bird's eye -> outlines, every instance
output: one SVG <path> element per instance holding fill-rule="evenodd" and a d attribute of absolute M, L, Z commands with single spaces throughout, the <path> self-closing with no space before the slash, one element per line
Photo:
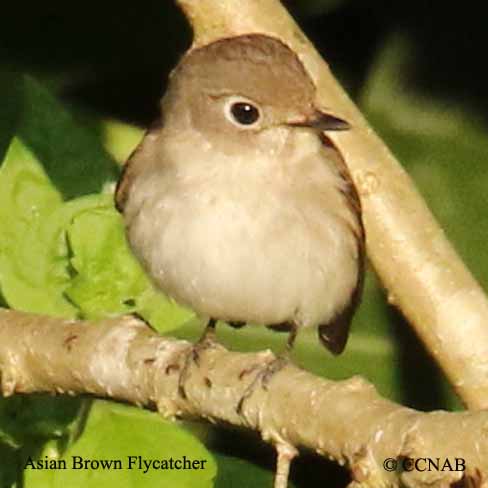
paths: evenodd
<path fill-rule="evenodd" d="M 228 105 L 227 111 L 227 115 L 230 120 L 234 123 L 240 126 L 252 126 L 258 122 L 260 118 L 260 112 L 258 108 L 252 103 L 248 101 L 242 100 L 232 100 Z"/>

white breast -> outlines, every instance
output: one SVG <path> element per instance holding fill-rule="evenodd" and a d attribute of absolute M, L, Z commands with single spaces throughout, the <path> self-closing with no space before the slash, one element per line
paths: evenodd
<path fill-rule="evenodd" d="M 288 140 L 286 163 L 282 154 L 265 154 L 254 160 L 221 156 L 216 162 L 211 150 L 197 152 L 185 163 L 163 165 L 138 177 L 134 184 L 125 212 L 129 241 L 153 279 L 164 292 L 204 317 L 269 325 L 292 321 L 301 326 L 312 326 L 326 323 L 346 304 L 357 281 L 357 244 L 352 230 L 357 223 L 341 192 L 344 184 L 331 161 L 327 160 L 317 137 L 307 131 L 297 131 L 291 144 Z M 174 148 L 173 158 L 179 159 L 178 149 Z"/>

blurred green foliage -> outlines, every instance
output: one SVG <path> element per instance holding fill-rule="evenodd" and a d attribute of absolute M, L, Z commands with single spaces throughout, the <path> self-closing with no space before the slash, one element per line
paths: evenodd
<path fill-rule="evenodd" d="M 110 194 L 117 174 L 116 161 L 124 161 L 142 134 L 131 124 L 146 125 L 155 117 L 167 74 L 190 41 L 189 29 L 172 2 L 146 1 L 128 6 L 110 0 L 91 6 L 80 4 L 69 9 L 64 2 L 36 3 L 27 10 L 20 4 L 2 5 L 3 22 L 0 43 L 0 215 L 0 303 L 20 309 L 65 316 L 92 318 L 137 311 L 159 330 L 194 339 L 200 335 L 202 326 L 192 315 L 155 292 L 129 252 Z M 481 66 L 488 34 L 476 6 L 466 11 L 442 2 L 354 2 L 350 0 L 285 1 L 371 122 L 404 164 L 452 241 L 481 284 L 488 287 L 488 219 L 484 218 L 488 200 L 487 76 Z M 27 456 L 76 454 L 116 459 L 130 452 L 160 459 L 176 453 L 207 456 L 202 441 L 212 453 L 217 466 L 214 487 L 271 486 L 273 453 L 254 437 L 234 430 L 172 426 L 139 409 L 68 399 L 34 396 L 0 400 L 0 488 L 15 486 L 116 486 L 212 486 L 213 469 L 189 479 L 161 479 L 160 474 L 143 477 L 104 478 L 99 472 L 37 473 L 20 469 Z M 338 380 L 358 373 L 370 379 L 383 395 L 420 409 L 459 407 L 444 379 L 395 309 L 389 307 L 373 273 L 368 273 L 364 297 L 346 353 L 334 359 L 318 346 L 314 331 L 301 335 L 294 353 L 297 362 L 311 371 Z M 348 479 L 343 470 L 309 455 L 295 463 L 291 474 L 296 487 L 316 485 L 344 486 Z M 282 349 L 285 336 L 259 328 L 232 329 L 222 324 L 217 333 L 227 346 L 239 350 Z"/>

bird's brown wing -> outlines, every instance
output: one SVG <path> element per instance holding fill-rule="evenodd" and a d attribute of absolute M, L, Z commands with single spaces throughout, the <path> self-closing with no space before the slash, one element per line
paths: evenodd
<path fill-rule="evenodd" d="M 343 194 L 346 201 L 357 220 L 358 226 L 351 230 L 355 236 L 357 245 L 358 273 L 356 284 L 345 307 L 340 311 L 336 315 L 331 321 L 326 324 L 321 324 L 318 328 L 318 333 L 321 343 L 329 349 L 334 354 L 339 354 L 344 350 L 348 337 L 352 318 L 361 298 L 363 285 L 365 262 L 365 234 L 362 219 L 362 215 L 360 199 L 347 167 L 340 153 L 327 136 L 323 135 L 322 140 L 327 150 L 333 150 L 333 158 L 336 163 L 342 177 L 347 184 Z"/>
<path fill-rule="evenodd" d="M 130 176 L 130 166 L 131 158 L 129 158 L 124 165 L 117 183 L 114 196 L 115 200 L 115 206 L 117 210 L 121 213 L 123 213 L 125 205 L 127 199 L 128 191 L 132 179 Z"/>
<path fill-rule="evenodd" d="M 124 165 L 115 190 L 115 205 L 118 211 L 123 213 L 130 189 L 132 183 L 138 171 L 138 162 L 144 164 L 144 159 L 148 158 L 148 152 L 158 134 L 162 129 L 163 126 L 161 118 L 158 118 L 148 129 L 138 146 L 133 151 Z"/>

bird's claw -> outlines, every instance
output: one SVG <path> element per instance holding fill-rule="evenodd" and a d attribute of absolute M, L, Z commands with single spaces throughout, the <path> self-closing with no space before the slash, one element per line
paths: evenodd
<path fill-rule="evenodd" d="M 242 414 L 244 403 L 253 393 L 260 382 L 262 388 L 266 391 L 268 390 L 268 386 L 273 376 L 286 366 L 290 361 L 287 353 L 284 353 L 275 358 L 264 366 L 256 375 L 241 397 L 236 408 L 236 412 L 240 415 Z M 258 368 L 255 366 L 242 372 L 240 376 L 241 378 L 246 374 L 248 374 Z"/>

